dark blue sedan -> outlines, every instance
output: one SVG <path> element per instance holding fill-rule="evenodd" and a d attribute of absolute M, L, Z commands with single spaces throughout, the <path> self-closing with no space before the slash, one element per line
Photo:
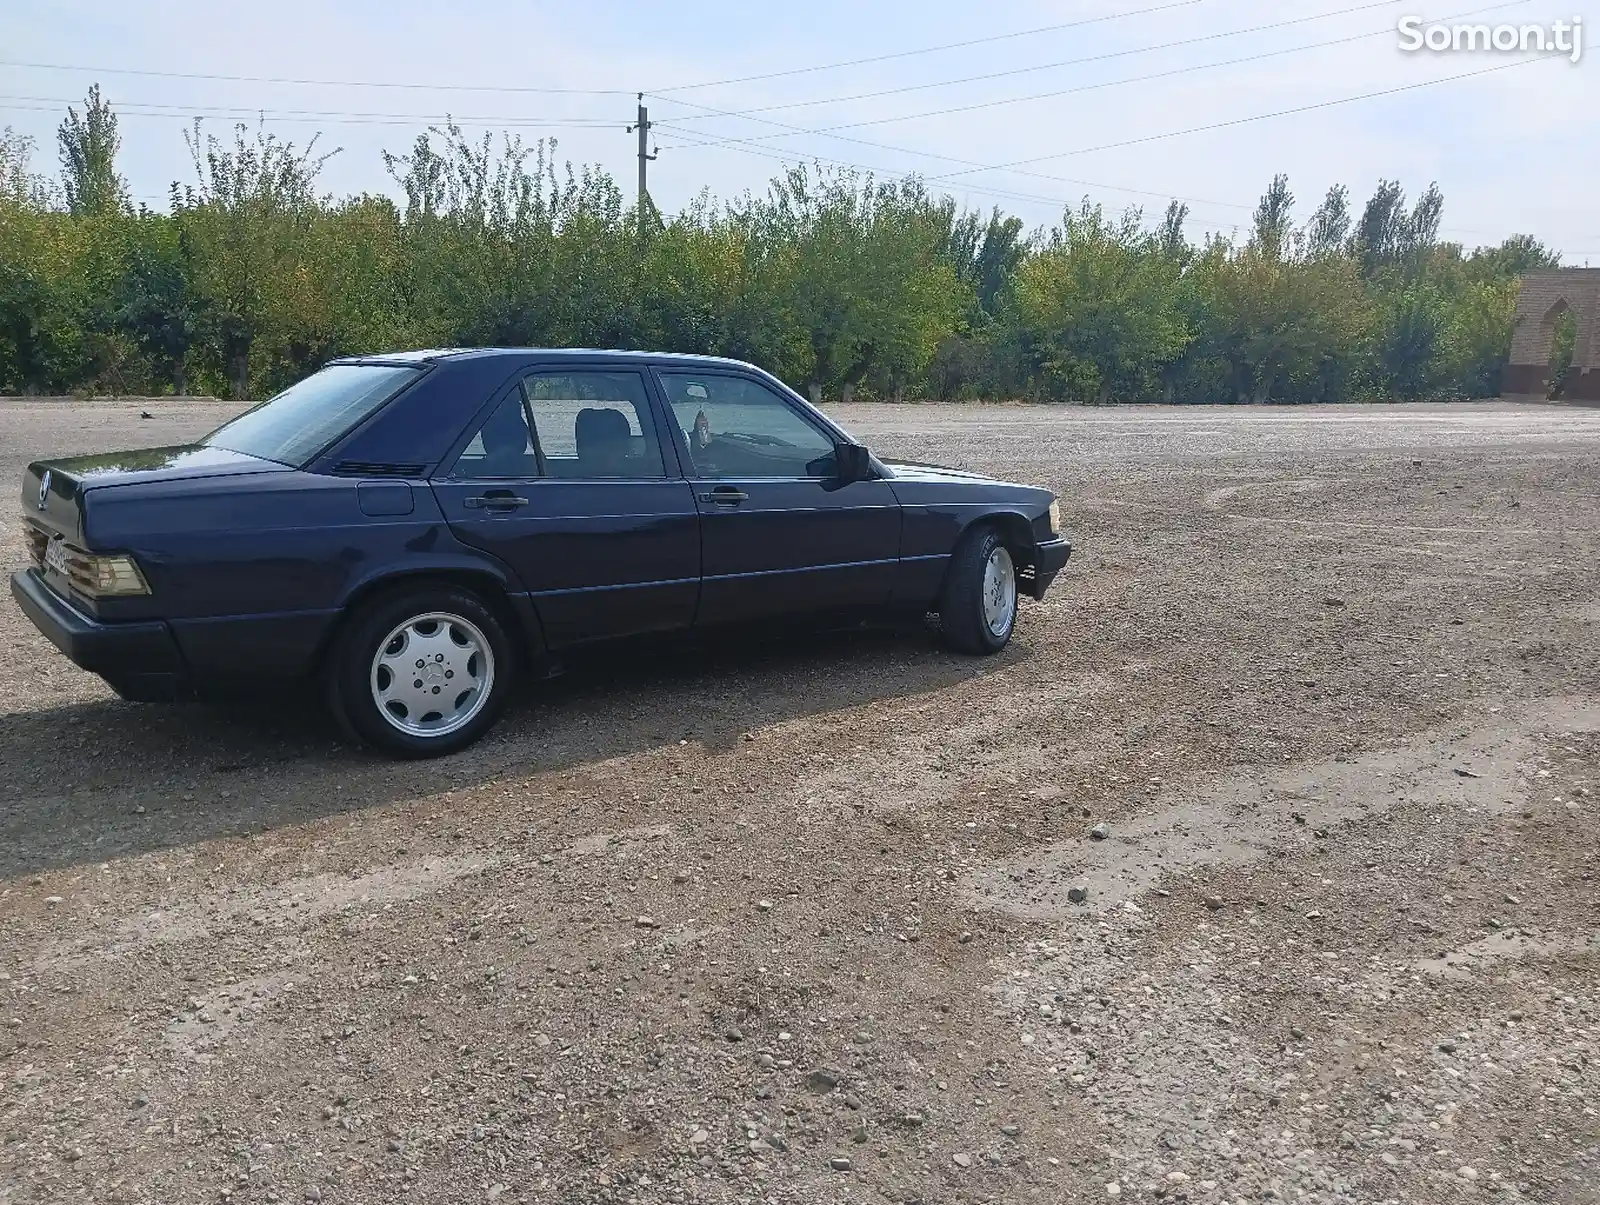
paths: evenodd
<path fill-rule="evenodd" d="M 612 352 L 485 349 L 418 352 L 339 360 L 192 445 L 50 461 L 30 465 L 22 492 L 33 566 L 12 576 L 12 593 L 28 616 L 75 663 L 102 676 L 124 699 L 159 701 L 319 682 L 351 733 L 396 755 L 429 756 L 464 748 L 494 723 L 520 672 L 549 666 L 574 647 L 626 637 L 839 614 L 937 611 L 945 639 L 962 653 L 994 654 L 1011 639 L 1019 592 L 1040 598 L 1071 552 L 1051 493 L 953 470 L 881 461 L 774 377 L 744 363 L 712 358 Z"/>

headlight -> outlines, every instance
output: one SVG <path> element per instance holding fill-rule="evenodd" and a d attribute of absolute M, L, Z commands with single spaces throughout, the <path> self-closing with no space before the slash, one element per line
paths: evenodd
<path fill-rule="evenodd" d="M 148 595 L 151 591 L 136 563 L 129 554 L 95 554 L 68 547 L 63 551 L 67 576 L 74 587 L 88 597 L 97 598 Z"/>
<path fill-rule="evenodd" d="M 1058 501 L 1051 501 L 1048 510 L 1049 529 L 1052 536 L 1059 536 L 1061 532 L 1061 519 Z"/>

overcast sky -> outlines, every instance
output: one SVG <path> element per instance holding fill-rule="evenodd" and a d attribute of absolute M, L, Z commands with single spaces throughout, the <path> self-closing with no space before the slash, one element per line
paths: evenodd
<path fill-rule="evenodd" d="M 1141 204 L 1153 219 L 1173 195 L 1191 203 L 1190 235 L 1241 226 L 1274 172 L 1287 171 L 1302 221 L 1331 184 L 1348 183 L 1358 207 L 1381 178 L 1399 178 L 1411 198 L 1436 179 L 1445 193 L 1445 236 L 1473 245 L 1527 232 L 1563 251 L 1569 264 L 1600 261 L 1600 9 L 1593 14 L 1594 51 L 1577 63 L 1512 54 L 1408 54 L 1399 50 L 1398 19 L 1546 24 L 1584 14 L 1567 0 L 1372 3 L 1368 0 L 988 0 L 807 0 L 803 3 L 715 0 L 657 3 L 458 0 L 448 7 L 409 0 L 286 0 L 237 6 L 182 0 L 140 5 L 79 0 L 5 0 L 0 17 L 0 121 L 37 139 L 35 168 L 56 171 L 55 126 L 96 80 L 121 113 L 121 168 L 135 197 L 160 204 L 171 181 L 194 179 L 180 131 L 190 114 L 216 133 L 264 108 L 270 129 L 300 144 L 320 130 L 322 148 L 343 148 L 323 171 L 330 192 L 391 191 L 380 151 L 405 151 L 420 130 L 449 112 L 474 130 L 514 123 L 525 140 L 558 137 L 560 158 L 602 165 L 633 195 L 633 92 L 646 90 L 661 155 L 650 167 L 652 197 L 669 213 L 705 187 L 722 196 L 758 189 L 789 160 L 846 161 L 892 177 L 916 171 L 972 207 L 999 205 L 1038 226 L 1087 195 L 1115 211 Z M 1239 120 L 1391 89 L 1407 90 L 1263 120 Z M 982 45 L 905 54 L 984 37 Z M 892 54 L 872 63 L 799 71 Z"/>

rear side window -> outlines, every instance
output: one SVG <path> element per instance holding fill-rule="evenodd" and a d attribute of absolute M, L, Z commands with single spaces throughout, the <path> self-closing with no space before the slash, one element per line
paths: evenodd
<path fill-rule="evenodd" d="M 641 375 L 630 372 L 585 371 L 560 373 L 538 373 L 524 378 L 523 388 L 547 475 L 552 477 L 577 479 L 640 478 L 659 479 L 666 474 Z"/>
<path fill-rule="evenodd" d="M 200 441 L 203 446 L 222 448 L 299 468 L 375 412 L 422 372 L 417 367 L 384 365 L 330 365 L 228 423 Z"/>
<path fill-rule="evenodd" d="M 491 414 L 460 455 L 451 475 L 458 479 L 532 478 L 540 475 L 537 458 L 521 394 L 513 391 Z"/>

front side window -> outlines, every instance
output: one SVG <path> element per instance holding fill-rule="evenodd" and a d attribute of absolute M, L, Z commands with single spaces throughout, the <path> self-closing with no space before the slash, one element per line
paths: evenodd
<path fill-rule="evenodd" d="M 608 478 L 663 478 L 666 473 L 642 378 L 637 373 L 594 370 L 529 375 L 522 384 L 547 476 L 554 478 L 585 479 Z"/>
<path fill-rule="evenodd" d="M 696 476 L 704 478 L 831 478 L 834 474 L 834 440 L 800 416 L 786 401 L 767 387 L 748 378 L 664 371 L 660 376 L 677 424 L 683 430 Z"/>
<path fill-rule="evenodd" d="M 372 414 L 418 377 L 422 370 L 415 366 L 338 364 L 328 366 L 216 430 L 202 440 L 200 445 L 225 449 L 300 468 Z"/>

